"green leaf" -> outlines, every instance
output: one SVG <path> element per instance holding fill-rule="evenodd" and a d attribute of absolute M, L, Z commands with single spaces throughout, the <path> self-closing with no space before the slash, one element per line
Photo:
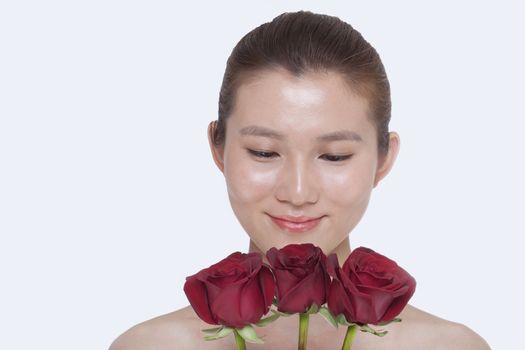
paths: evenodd
<path fill-rule="evenodd" d="M 319 312 L 330 324 L 336 328 L 338 328 L 338 322 L 329 310 L 329 309 L 325 307 L 321 307 L 319 311 Z"/>
<path fill-rule="evenodd" d="M 267 317 L 260 320 L 256 323 L 257 326 L 262 327 L 266 326 L 271 323 L 278 319 L 281 315 L 278 313 L 274 312 L 273 315 Z"/>
<path fill-rule="evenodd" d="M 274 296 L 272 303 L 274 306 L 278 306 L 278 301 L 277 297 Z"/>
<path fill-rule="evenodd" d="M 382 326 L 387 325 L 391 323 L 397 322 L 401 322 L 403 320 L 399 318 L 395 318 L 390 321 L 383 321 L 378 323 L 377 325 Z"/>
<path fill-rule="evenodd" d="M 210 336 L 205 336 L 204 339 L 207 340 L 214 340 L 219 339 L 225 337 L 231 333 L 232 333 L 234 329 L 229 327 L 224 327 L 215 334 Z"/>
<path fill-rule="evenodd" d="M 246 326 L 240 329 L 236 329 L 236 330 L 241 337 L 247 341 L 251 343 L 263 344 L 264 342 L 262 339 L 258 337 L 254 329 L 251 325 L 246 325 Z"/>
<path fill-rule="evenodd" d="M 204 329 L 203 329 L 200 331 L 207 333 L 218 333 L 218 332 L 225 327 L 221 326 L 219 327 Z"/>
<path fill-rule="evenodd" d="M 361 325 L 360 328 L 362 332 L 366 332 L 371 333 L 377 336 L 382 337 L 388 333 L 388 331 L 378 330 L 376 330 L 365 324 L 366 325 Z"/>

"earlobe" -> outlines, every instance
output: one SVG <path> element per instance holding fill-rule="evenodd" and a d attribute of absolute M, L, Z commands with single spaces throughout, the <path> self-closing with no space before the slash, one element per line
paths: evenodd
<path fill-rule="evenodd" d="M 382 179 L 389 173 L 393 166 L 399 152 L 400 146 L 400 139 L 399 135 L 395 132 L 389 132 L 389 148 L 387 153 L 383 159 L 379 161 L 379 165 L 376 171 L 376 175 L 374 181 L 374 189 Z"/>
<path fill-rule="evenodd" d="M 213 159 L 215 163 L 221 172 L 224 172 L 224 166 L 223 155 L 224 151 L 222 146 L 218 146 L 214 144 L 213 139 L 214 141 L 215 130 L 217 125 L 217 121 L 215 120 L 209 123 L 207 132 L 209 145 L 211 150 Z"/>

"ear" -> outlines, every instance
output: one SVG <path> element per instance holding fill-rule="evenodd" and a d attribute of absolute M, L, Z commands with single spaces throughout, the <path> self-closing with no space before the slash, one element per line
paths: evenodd
<path fill-rule="evenodd" d="M 399 135 L 395 132 L 389 132 L 389 148 L 387 154 L 380 159 L 379 159 L 375 177 L 374 182 L 374 189 L 378 184 L 390 171 L 394 164 L 400 149 L 400 139 Z"/>
<path fill-rule="evenodd" d="M 215 120 L 209 123 L 207 132 L 209 145 L 211 150 L 213 159 L 215 163 L 221 172 L 224 172 L 224 162 L 223 160 L 224 150 L 222 146 L 218 146 L 213 143 L 214 136 L 216 127 L 217 125 L 217 121 Z"/>

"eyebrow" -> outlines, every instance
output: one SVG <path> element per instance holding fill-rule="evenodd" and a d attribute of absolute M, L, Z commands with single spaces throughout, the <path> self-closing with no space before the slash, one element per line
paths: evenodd
<path fill-rule="evenodd" d="M 324 134 L 316 137 L 316 141 L 321 142 L 326 142 L 346 140 L 350 141 L 359 142 L 363 141 L 362 137 L 357 133 L 353 131 L 349 130 L 340 130 Z M 286 137 L 282 134 L 278 132 L 268 128 L 260 126 L 251 125 L 243 128 L 239 130 L 240 136 L 257 136 L 270 138 L 278 140 L 284 140 Z"/>

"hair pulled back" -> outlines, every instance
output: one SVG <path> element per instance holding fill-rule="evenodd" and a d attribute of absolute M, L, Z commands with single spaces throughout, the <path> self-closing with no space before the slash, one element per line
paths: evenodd
<path fill-rule="evenodd" d="M 352 91 L 368 101 L 370 117 L 376 129 L 379 155 L 384 155 L 388 150 L 388 126 L 391 115 L 390 87 L 384 67 L 376 50 L 349 24 L 333 16 L 313 13 L 309 11 L 297 11 L 284 13 L 250 31 L 237 43 L 228 59 L 219 96 L 218 121 L 214 122 L 211 136 L 214 144 L 223 147 L 226 136 L 226 122 L 235 104 L 235 92 L 246 77 L 266 69 L 282 67 L 297 77 L 307 72 L 332 71 L 341 74 Z"/>

